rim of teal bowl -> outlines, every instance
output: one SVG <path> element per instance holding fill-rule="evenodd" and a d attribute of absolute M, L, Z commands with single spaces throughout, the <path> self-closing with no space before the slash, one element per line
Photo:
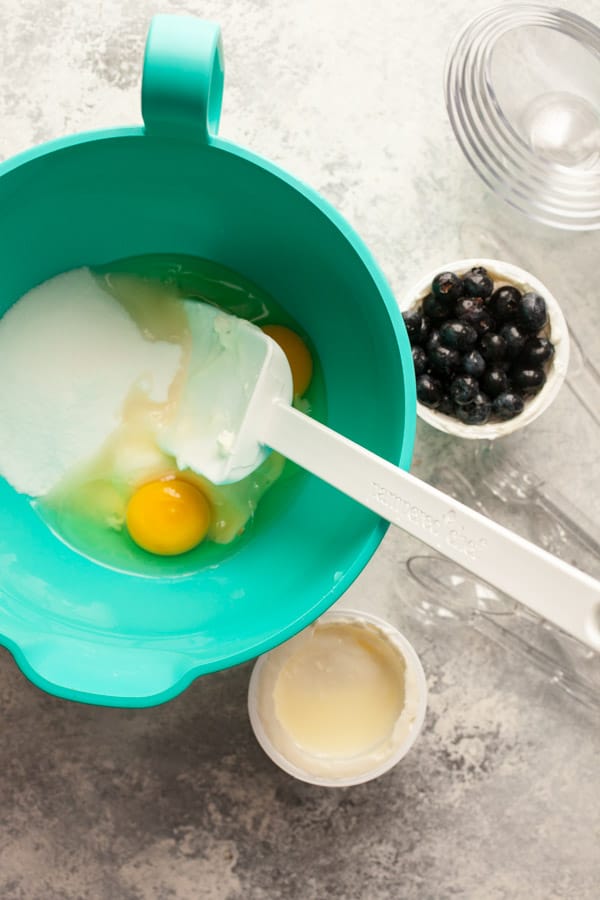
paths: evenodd
<path fill-rule="evenodd" d="M 6 647 L 23 673 L 33 684 L 47 692 L 64 699 L 98 705 L 125 707 L 146 707 L 162 704 L 182 693 L 201 675 L 238 665 L 262 654 L 289 639 L 306 627 L 334 604 L 358 577 L 377 549 L 390 525 L 381 518 L 351 565 L 335 585 L 313 606 L 283 628 L 239 652 L 222 657 L 216 657 L 207 663 L 192 664 L 165 689 L 146 696 L 117 695 L 82 691 L 71 685 L 50 682 L 34 669 L 27 658 L 27 647 L 20 644 L 17 638 L 8 634 L 0 634 L 0 646 Z M 405 412 L 399 457 L 393 460 L 402 468 L 409 470 L 414 447 L 417 415 L 416 388 L 410 345 L 398 303 L 378 263 L 360 236 L 332 204 L 311 187 L 270 161 L 219 137 L 210 135 L 208 145 L 250 162 L 284 181 L 317 207 L 343 234 L 368 270 L 386 307 L 393 330 L 401 360 L 408 363 L 403 368 L 402 398 Z M 164 136 L 148 134 L 142 126 L 94 130 L 54 139 L 21 152 L 0 163 L 0 177 L 19 167 L 49 154 L 84 143 L 125 138 L 137 138 L 165 140 Z M 66 636 L 72 648 L 89 646 L 90 642 L 81 638 L 82 631 L 63 628 L 59 634 Z M 95 637 L 93 644 L 114 645 L 117 657 L 123 653 L 123 637 L 108 642 L 105 635 Z M 160 654 L 165 651 L 153 648 L 142 652 Z M 68 671 L 70 660 L 66 658 L 64 671 Z M 32 634 L 41 633 L 30 628 Z"/>

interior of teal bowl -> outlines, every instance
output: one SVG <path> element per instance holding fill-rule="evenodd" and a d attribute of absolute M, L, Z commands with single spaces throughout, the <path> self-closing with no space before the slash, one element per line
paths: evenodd
<path fill-rule="evenodd" d="M 81 142 L 29 160 L 0 176 L 0 262 L 3 274 L 0 315 L 33 286 L 63 271 L 141 254 L 173 252 L 212 259 L 250 278 L 279 301 L 310 336 L 323 368 L 329 425 L 381 455 L 408 468 L 415 429 L 414 386 L 410 351 L 399 313 L 384 280 L 362 244 L 336 214 L 313 196 L 224 144 L 208 146 L 131 134 Z M 28 676 L 42 687 L 65 697 L 109 704 L 142 705 L 169 699 L 198 675 L 254 656 L 300 630 L 335 601 L 363 568 L 386 531 L 382 520 L 311 475 L 301 474 L 296 492 L 282 504 L 276 485 L 261 502 L 249 539 L 219 565 L 179 578 L 144 578 L 103 567 L 69 548 L 50 531 L 32 509 L 29 500 L 0 479 L 0 641 L 9 647 Z"/>

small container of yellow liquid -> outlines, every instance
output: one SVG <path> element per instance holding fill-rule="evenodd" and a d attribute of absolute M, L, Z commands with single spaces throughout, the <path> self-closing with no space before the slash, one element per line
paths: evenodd
<path fill-rule="evenodd" d="M 336 610 L 325 614 L 311 626 L 280 646 L 259 658 L 253 670 L 249 687 L 248 705 L 251 724 L 258 741 L 269 757 L 286 772 L 303 781 L 322 786 L 341 787 L 362 783 L 384 774 L 403 758 L 417 739 L 424 722 L 427 699 L 426 677 L 417 654 L 405 637 L 387 622 L 368 613 L 351 610 Z"/>

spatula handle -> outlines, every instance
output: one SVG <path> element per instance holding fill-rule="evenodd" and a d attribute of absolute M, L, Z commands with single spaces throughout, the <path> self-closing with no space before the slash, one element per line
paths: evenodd
<path fill-rule="evenodd" d="M 470 571 L 529 607 L 543 617 L 596 650 L 600 650 L 600 582 L 521 537 L 284 403 L 274 402 L 270 416 L 263 426 L 261 437 L 264 444 L 279 452 L 392 523 L 403 529 Z"/>

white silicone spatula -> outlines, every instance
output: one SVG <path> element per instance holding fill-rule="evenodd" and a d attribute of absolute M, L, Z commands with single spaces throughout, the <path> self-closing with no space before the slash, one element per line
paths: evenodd
<path fill-rule="evenodd" d="M 215 483 L 236 482 L 258 466 L 272 448 L 371 510 L 416 537 L 487 582 L 531 608 L 535 612 L 593 648 L 600 651 L 600 582 L 422 481 L 293 408 L 291 375 L 287 360 L 278 345 L 257 328 L 237 318 L 235 345 L 236 360 L 244 359 L 243 377 L 238 380 L 238 395 L 221 395 L 217 385 L 213 385 L 214 396 L 236 412 L 223 427 L 223 418 L 217 419 L 213 434 L 207 433 L 207 416 L 203 414 L 203 445 L 212 447 L 214 452 L 177 459 Z M 212 319 L 220 314 L 208 306 Z"/>

